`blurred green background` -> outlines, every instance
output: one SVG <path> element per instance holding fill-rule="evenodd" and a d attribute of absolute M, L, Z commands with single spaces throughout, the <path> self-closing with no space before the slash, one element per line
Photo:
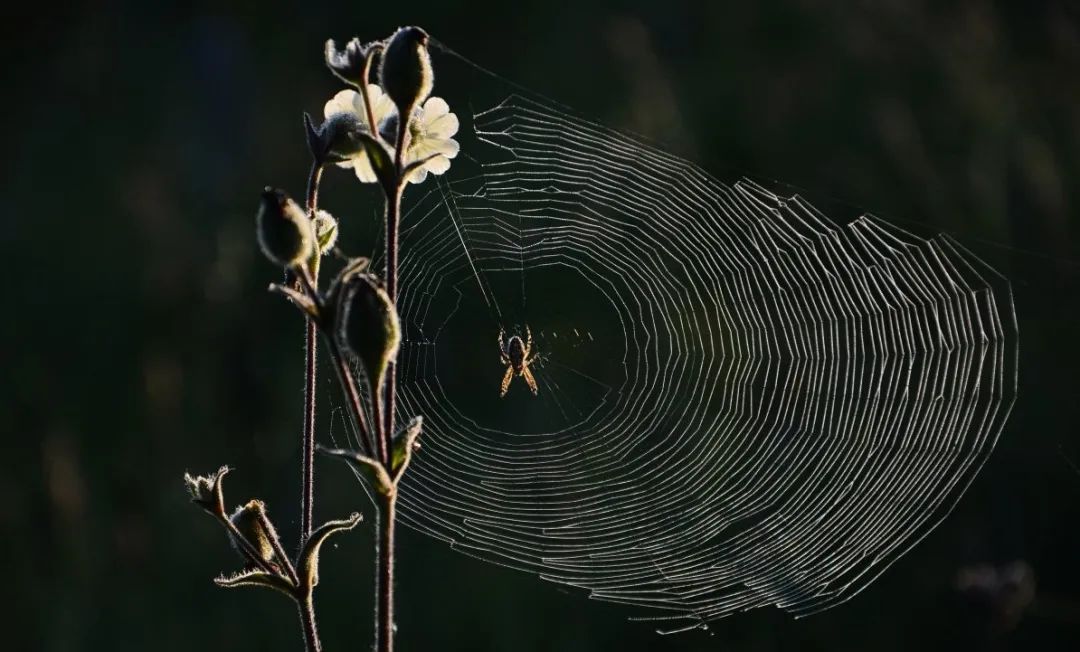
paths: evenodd
<path fill-rule="evenodd" d="M 292 606 L 270 592 L 218 590 L 209 578 L 237 564 L 220 531 L 186 502 L 181 473 L 234 465 L 231 497 L 264 497 L 287 538 L 295 536 L 302 355 L 296 316 L 263 289 L 277 274 L 257 255 L 252 230 L 258 191 L 268 183 L 301 193 L 308 163 L 299 112 L 318 112 L 339 85 L 321 64 L 325 38 L 381 38 L 400 24 L 416 23 L 474 62 L 608 124 L 641 133 L 725 179 L 742 174 L 783 181 L 838 219 L 870 211 L 897 224 L 947 231 L 1013 279 L 1021 334 L 1020 397 L 995 454 L 951 517 L 860 596 L 832 611 L 796 622 L 778 610 L 761 610 L 715 623 L 712 633 L 660 638 L 627 611 L 461 555 L 410 531 L 401 533 L 398 625 L 401 650 L 739 650 L 1080 649 L 1080 470 L 1077 409 L 1080 126 L 1080 11 L 1068 2 L 803 2 L 737 4 L 706 2 L 183 3 L 110 2 L 20 7 L 4 18 L 4 75 L 8 128 L 2 244 L 9 266 L 2 340 L 4 473 L 0 474 L 0 538 L 9 586 L 5 650 L 298 650 L 301 644 Z M 326 650 L 368 649 L 370 638 L 371 529 L 367 525 L 326 551 L 318 600 Z M 956 574 L 981 563 L 1000 569 L 1019 560 L 1035 579 L 1033 600 L 975 600 L 954 590 Z M 371 509 L 343 467 L 319 464 L 320 517 Z M 326 201 L 364 205 L 340 174 Z"/>

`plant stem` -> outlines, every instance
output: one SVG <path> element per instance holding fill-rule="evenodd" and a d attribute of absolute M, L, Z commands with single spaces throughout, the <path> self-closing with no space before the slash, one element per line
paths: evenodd
<path fill-rule="evenodd" d="M 386 290 L 389 298 L 396 308 L 397 300 L 398 245 L 400 219 L 400 204 L 405 181 L 401 180 L 387 196 L 386 223 Z M 384 464 L 389 464 L 388 452 L 390 448 L 389 440 L 393 437 L 394 431 L 396 399 L 396 362 L 391 360 L 386 372 L 384 410 L 384 433 L 386 441 L 384 451 Z M 399 152 L 397 156 L 399 169 L 401 156 Z M 399 144 L 404 133 L 399 134 Z"/>
<path fill-rule="evenodd" d="M 376 575 L 377 589 L 376 612 L 376 652 L 392 652 L 394 631 L 393 601 L 396 491 L 396 486 L 386 494 L 379 494 L 376 553 L 377 561 Z M 397 172 L 397 177 L 392 187 L 384 187 L 386 198 L 385 258 L 386 262 L 385 276 L 387 293 L 396 310 L 397 297 L 398 248 L 401 198 L 407 180 L 403 177 L 404 157 L 409 121 L 405 115 L 399 121 L 394 164 Z M 396 364 L 391 360 L 386 371 L 383 407 L 384 411 L 381 436 L 377 437 L 379 441 L 381 460 L 387 472 L 391 473 L 391 441 L 394 434 L 396 395 Z M 379 392 L 376 388 L 373 392 L 373 402 L 377 407 L 379 403 Z"/>
<path fill-rule="evenodd" d="M 302 446 L 302 474 L 300 547 L 310 535 L 313 525 L 314 488 L 315 417 L 318 325 L 310 317 L 305 320 L 305 377 L 304 416 Z M 318 191 L 321 178 L 322 166 L 319 162 L 315 161 L 312 166 L 308 181 L 306 203 L 309 219 L 313 219 L 317 208 Z M 315 263 L 310 271 L 313 288 L 318 288 L 318 253 L 316 253 Z"/>
<path fill-rule="evenodd" d="M 390 435 L 386 434 L 385 429 L 385 423 L 382 417 L 383 400 L 376 388 L 371 393 L 371 405 L 373 422 L 376 424 L 376 433 L 375 437 L 378 445 L 378 459 L 384 466 L 388 467 L 390 465 L 385 460 L 389 460 L 389 447 Z"/>
<path fill-rule="evenodd" d="M 361 82 L 359 88 L 363 101 L 365 109 L 365 113 L 370 135 L 377 136 L 379 132 L 374 116 L 373 110 L 368 92 L 368 81 L 370 78 L 370 72 L 375 50 L 371 49 L 366 55 L 363 67 Z"/>
<path fill-rule="evenodd" d="M 376 652 L 392 652 L 394 631 L 393 600 L 396 491 L 392 491 L 387 495 L 380 495 L 380 502 L 378 506 L 377 561 L 376 577 L 377 585 L 376 625 Z"/>
<path fill-rule="evenodd" d="M 312 531 L 313 523 L 314 475 L 313 475 L 316 373 L 316 326 L 309 317 L 306 321 L 305 348 L 305 371 L 306 375 L 305 390 L 305 402 L 302 461 L 301 533 L 301 547 Z"/>
<path fill-rule="evenodd" d="M 321 652 L 321 644 L 318 635 L 314 612 L 312 592 L 309 590 L 306 595 L 298 596 L 296 601 L 298 606 L 304 636 L 306 652 Z"/>

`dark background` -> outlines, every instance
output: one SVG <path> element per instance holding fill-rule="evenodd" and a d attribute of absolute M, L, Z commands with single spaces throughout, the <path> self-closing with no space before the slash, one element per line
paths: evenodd
<path fill-rule="evenodd" d="M 4 472 L 0 476 L 0 541 L 9 606 L 2 614 L 5 649 L 62 650 L 300 649 L 293 607 L 271 592 L 218 590 L 209 579 L 237 564 L 220 531 L 187 502 L 180 475 L 233 464 L 231 499 L 262 496 L 289 539 L 295 536 L 302 355 L 296 316 L 263 289 L 277 274 L 257 255 L 251 227 L 259 188 L 269 183 L 302 193 L 307 163 L 299 112 L 317 112 L 339 86 L 322 66 L 322 42 L 328 37 L 380 38 L 400 24 L 417 23 L 467 58 L 601 121 L 652 138 L 726 180 L 739 173 L 784 181 L 838 218 L 868 210 L 895 223 L 947 231 L 1014 280 L 1021 338 L 1019 399 L 996 452 L 951 517 L 860 596 L 832 611 L 796 622 L 776 609 L 737 615 L 714 625 L 712 633 L 660 638 L 621 609 L 461 555 L 408 530 L 401 534 L 398 625 L 401 650 L 655 650 L 1080 649 L 1080 484 L 1076 381 L 1080 130 L 1080 12 L 1065 2 L 897 2 L 659 3 L 284 3 L 95 3 L 25 6 L 2 20 L 6 141 L 2 243 L 8 274 L 0 351 Z M 371 528 L 364 526 L 325 551 L 318 601 L 326 650 L 368 649 L 370 638 Z M 1019 560 L 1030 566 L 1037 592 L 1014 620 L 955 591 L 956 573 L 977 563 L 1000 567 Z M 371 509 L 345 469 L 320 463 L 320 517 Z M 326 200 L 359 211 L 371 209 L 340 174 Z"/>

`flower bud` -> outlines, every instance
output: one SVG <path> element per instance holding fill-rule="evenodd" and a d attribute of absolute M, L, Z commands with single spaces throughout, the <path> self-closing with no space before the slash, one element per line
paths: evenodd
<path fill-rule="evenodd" d="M 222 479 L 231 470 L 226 466 L 222 466 L 215 473 L 204 476 L 195 476 L 185 473 L 184 480 L 192 502 L 198 505 L 213 515 L 224 517 L 224 503 L 222 487 Z"/>
<path fill-rule="evenodd" d="M 276 564 L 276 555 L 274 542 L 277 538 L 276 532 L 265 514 L 265 506 L 260 500 L 252 500 L 237 509 L 229 518 L 243 537 L 250 543 L 256 553 L 262 560 L 272 564 Z M 243 550 L 240 544 L 231 536 L 233 545 L 243 556 Z"/>
<path fill-rule="evenodd" d="M 332 38 L 325 43 L 325 56 L 326 64 L 333 73 L 346 83 L 356 86 L 368 82 L 364 77 L 364 67 L 371 46 L 362 44 L 358 38 L 352 38 L 342 49 L 338 48 L 336 43 Z"/>
<path fill-rule="evenodd" d="M 382 86 L 398 108 L 399 114 L 409 116 L 415 107 L 424 101 L 432 90 L 434 77 L 430 58 L 427 48 L 429 38 L 426 32 L 418 27 L 410 26 L 401 28 L 390 37 L 382 57 L 379 75 Z"/>
<path fill-rule="evenodd" d="M 270 261 L 283 267 L 290 267 L 303 263 L 314 251 L 314 240 L 311 223 L 299 205 L 280 190 L 265 188 L 257 215 L 257 235 L 259 244 L 264 254 Z"/>
<path fill-rule="evenodd" d="M 313 220 L 313 227 L 318 248 L 320 254 L 324 255 L 334 248 L 338 235 L 338 224 L 335 218 L 327 211 L 320 210 L 317 211 Z"/>
<path fill-rule="evenodd" d="M 365 151 L 363 135 L 368 131 L 356 114 L 344 112 L 331 114 L 317 129 L 313 125 L 310 116 L 305 114 L 304 119 L 307 132 L 309 148 L 314 158 L 320 162 L 339 162 L 352 158 Z"/>
<path fill-rule="evenodd" d="M 387 365 L 396 358 L 401 336 L 399 318 L 393 303 L 376 278 L 369 274 L 357 274 L 346 282 L 339 294 L 336 330 L 339 341 L 343 347 L 360 360 L 373 391 L 378 391 L 382 386 Z"/>

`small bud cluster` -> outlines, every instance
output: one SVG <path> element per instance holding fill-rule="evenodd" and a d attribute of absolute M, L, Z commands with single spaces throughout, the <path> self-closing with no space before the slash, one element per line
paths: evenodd
<path fill-rule="evenodd" d="M 329 535 L 353 528 L 360 520 L 359 514 L 354 513 L 347 519 L 329 522 L 317 529 L 304 541 L 296 560 L 290 559 L 285 552 L 276 529 L 269 518 L 265 505 L 261 500 L 253 499 L 235 509 L 230 516 L 225 514 L 222 480 L 229 471 L 228 467 L 222 467 L 218 472 L 205 476 L 193 476 L 185 473 L 184 480 L 192 500 L 214 517 L 225 529 L 232 545 L 245 563 L 244 571 L 219 577 L 214 580 L 220 586 L 231 588 L 242 586 L 260 586 L 277 590 L 300 602 L 306 600 L 317 582 L 318 550 Z"/>

